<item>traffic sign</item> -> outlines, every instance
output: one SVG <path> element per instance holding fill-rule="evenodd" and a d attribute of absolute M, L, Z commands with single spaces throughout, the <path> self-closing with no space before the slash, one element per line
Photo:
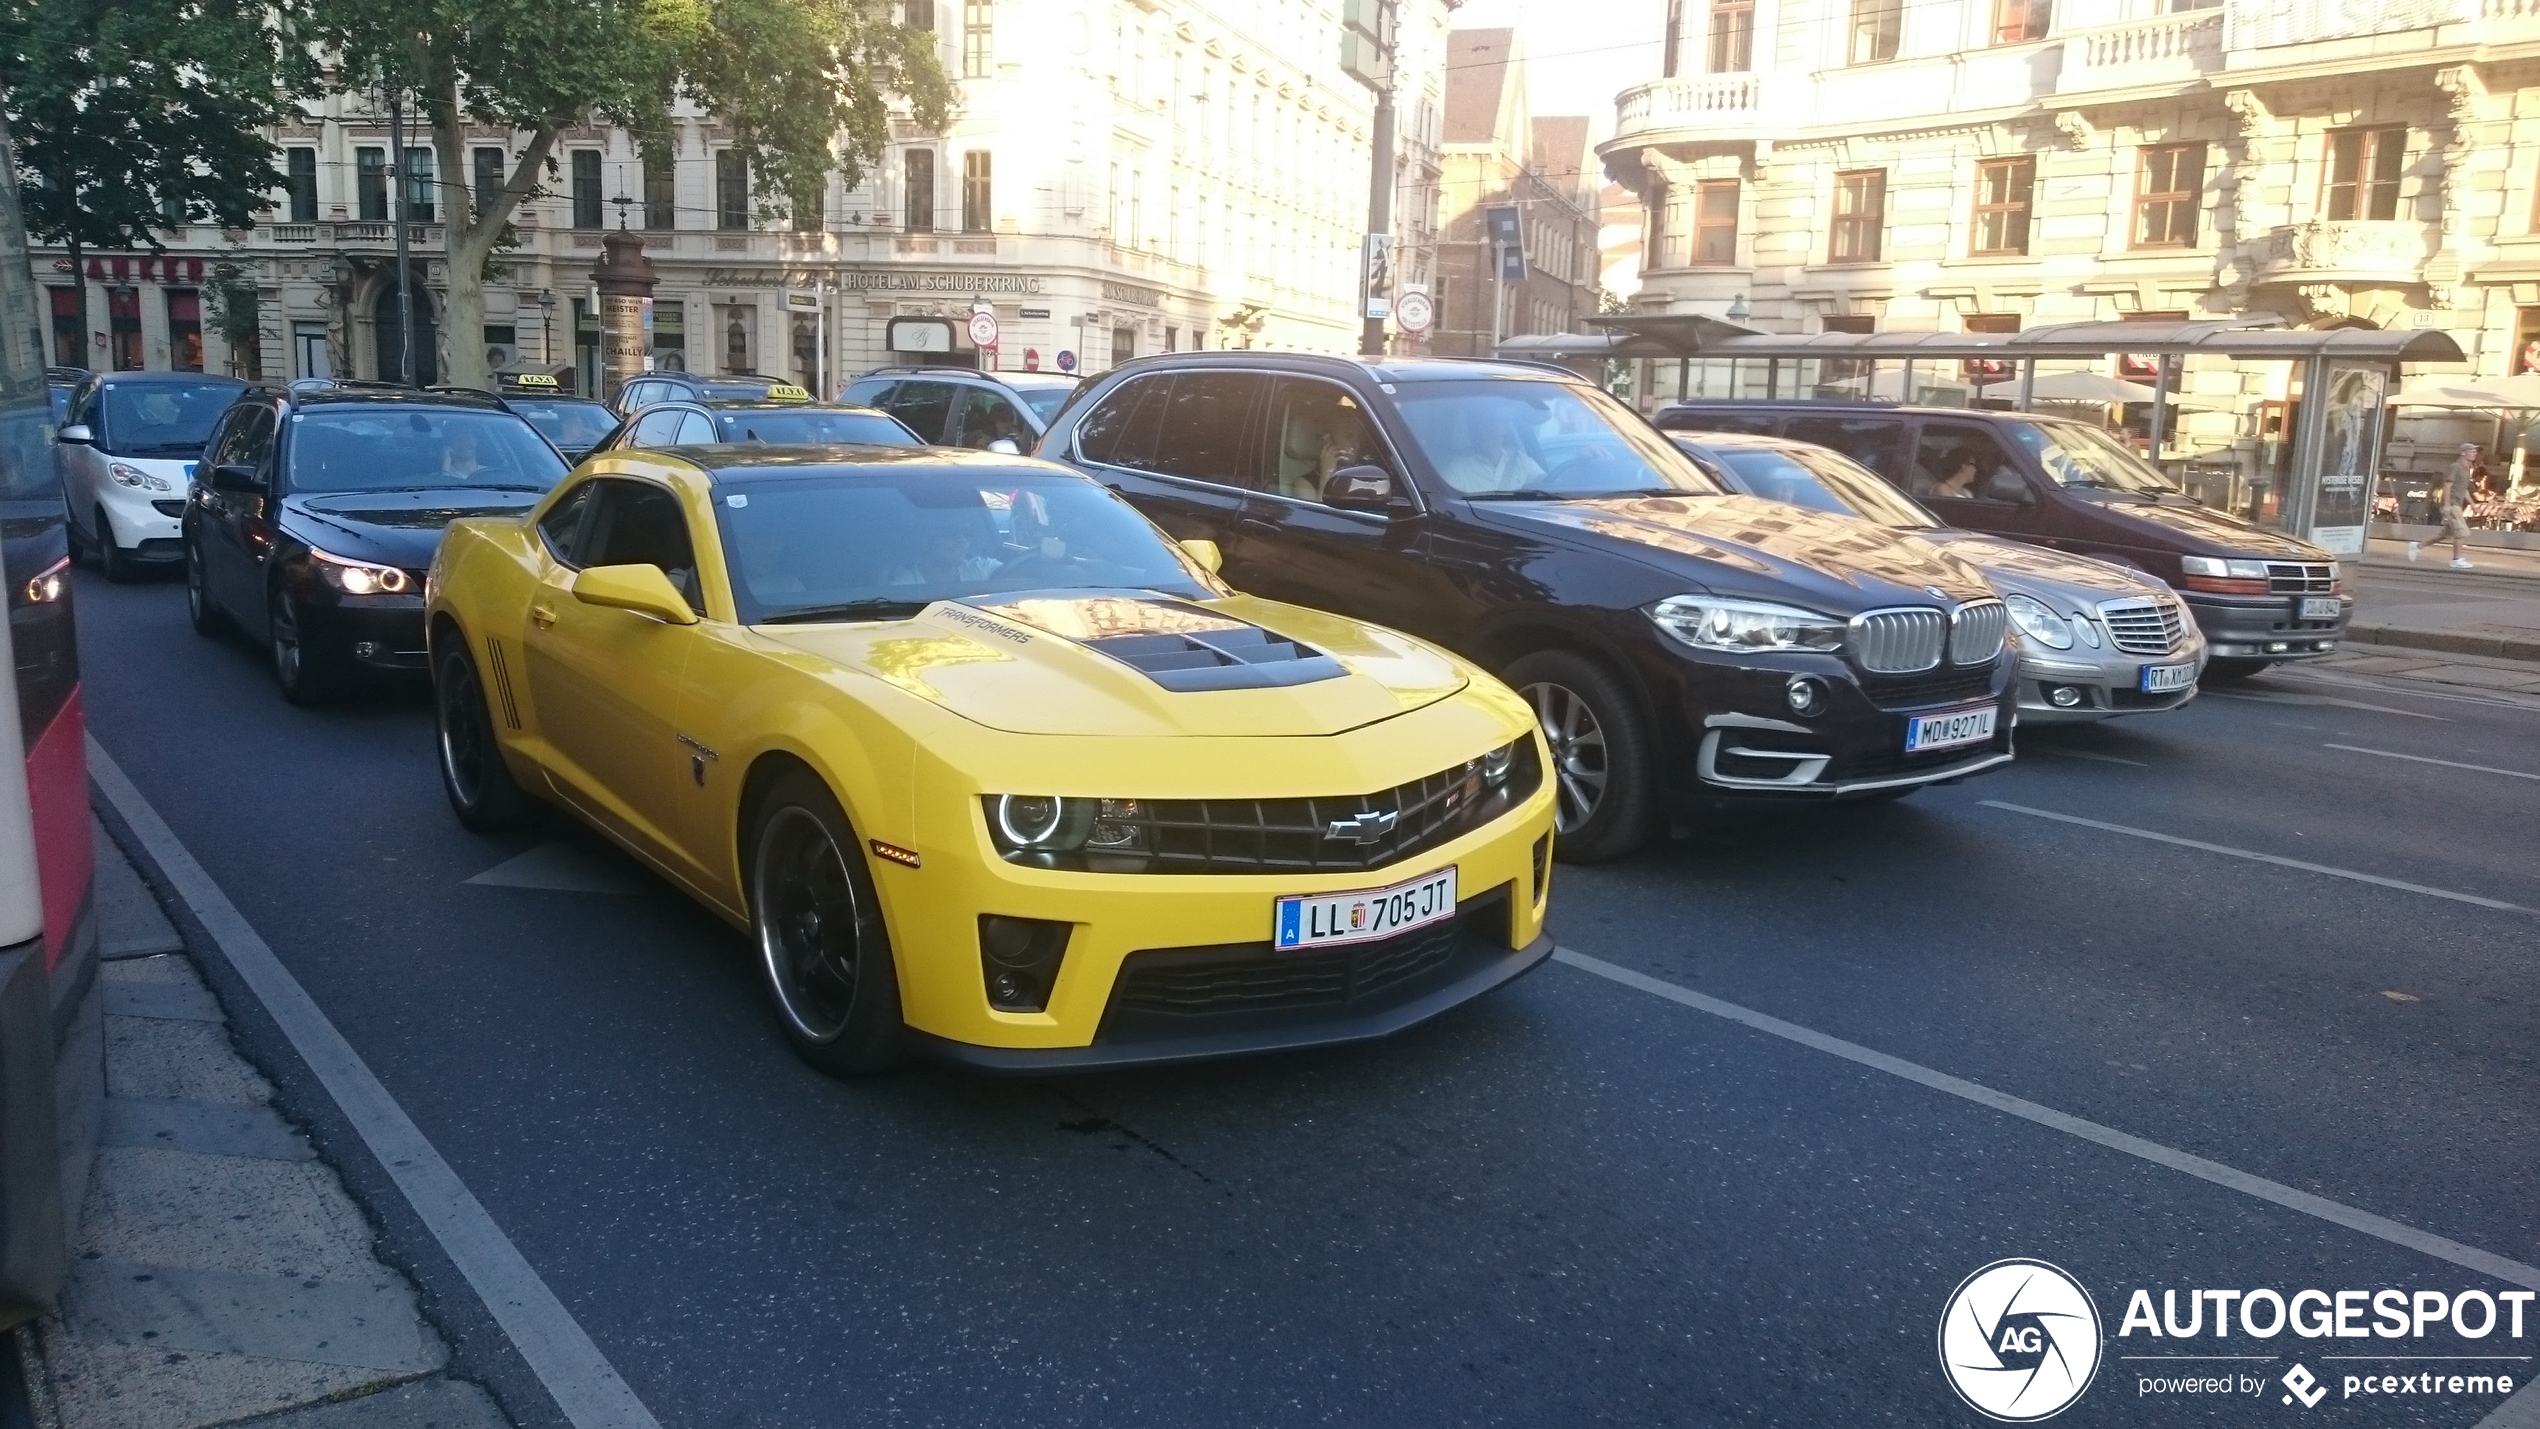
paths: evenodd
<path fill-rule="evenodd" d="M 1039 368 L 1040 357 L 1037 348 L 1027 347 L 1023 353 L 1024 370 L 1028 372 L 1037 372 Z"/>
<path fill-rule="evenodd" d="M 975 347 L 990 348 L 998 346 L 999 330 L 998 321 L 993 311 L 982 308 L 971 312 L 968 319 L 968 333 Z"/>
<path fill-rule="evenodd" d="M 1076 370 L 1077 360 L 1073 350 L 1060 350 L 1056 356 L 1056 364 L 1059 370 L 1064 373 L 1072 373 Z"/>
<path fill-rule="evenodd" d="M 1425 332 L 1434 320 L 1434 306 L 1430 295 L 1423 289 L 1412 288 L 1404 291 L 1398 296 L 1394 305 L 1394 318 L 1399 328 L 1406 333 L 1417 334 Z"/>

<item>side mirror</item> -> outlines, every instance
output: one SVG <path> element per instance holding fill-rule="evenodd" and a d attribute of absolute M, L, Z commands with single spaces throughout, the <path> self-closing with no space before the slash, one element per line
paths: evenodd
<path fill-rule="evenodd" d="M 1020 455 L 1022 449 L 1010 438 L 1000 437 L 990 442 L 985 449 L 990 452 L 1008 455 Z"/>
<path fill-rule="evenodd" d="M 254 466 L 242 464 L 223 464 L 208 468 L 207 483 L 213 491 L 238 495 L 263 495 L 267 489 L 266 482 Z"/>
<path fill-rule="evenodd" d="M 1408 507 L 1408 501 L 1398 488 L 1392 475 L 1381 466 L 1359 465 L 1339 469 L 1326 483 L 1322 492 L 1322 503 L 1337 509 L 1381 513 Z"/>
<path fill-rule="evenodd" d="M 2026 506 L 2035 504 L 2035 495 L 2017 472 L 2006 468 L 1998 468 L 1987 478 L 1983 494 L 1990 499 Z"/>
<path fill-rule="evenodd" d="M 1212 575 L 1221 572 L 1223 561 L 1222 553 L 1216 541 L 1205 539 L 1181 540 L 1178 545 Z"/>
<path fill-rule="evenodd" d="M 583 604 L 632 611 L 669 624 L 693 625 L 699 618 L 660 566 L 645 564 L 629 564 L 588 568 L 577 574 L 572 586 L 573 596 Z"/>
<path fill-rule="evenodd" d="M 75 423 L 62 426 L 57 433 L 57 441 L 62 444 L 81 445 L 93 445 L 95 440 L 92 428 L 85 423 Z"/>

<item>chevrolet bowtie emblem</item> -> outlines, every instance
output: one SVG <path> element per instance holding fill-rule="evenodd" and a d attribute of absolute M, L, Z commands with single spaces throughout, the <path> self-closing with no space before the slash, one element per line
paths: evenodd
<path fill-rule="evenodd" d="M 1394 829 L 1399 817 L 1397 813 L 1386 811 L 1368 811 L 1360 813 L 1352 818 L 1332 821 L 1327 828 L 1326 837 L 1332 840 L 1345 840 L 1364 845 L 1377 843 Z"/>

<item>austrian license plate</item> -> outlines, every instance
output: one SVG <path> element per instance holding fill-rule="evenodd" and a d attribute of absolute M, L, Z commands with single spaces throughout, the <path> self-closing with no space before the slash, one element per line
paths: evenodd
<path fill-rule="evenodd" d="M 2196 683 L 2197 667 L 2191 662 L 2183 664 L 2144 666 L 2140 674 L 2140 690 L 2145 693 L 2168 693 L 2190 688 Z"/>
<path fill-rule="evenodd" d="M 2299 605 L 2299 620 L 2333 620 L 2339 618 L 2343 609 L 2341 600 L 2334 596 L 2311 596 L 2301 598 Z"/>
<path fill-rule="evenodd" d="M 1274 950 L 1298 951 L 1386 938 L 1452 917 L 1456 910 L 1456 868 L 1452 865 L 1417 879 L 1374 890 L 1278 898 L 1275 903 Z"/>
<path fill-rule="evenodd" d="M 1997 708 L 1990 704 L 1914 718 L 1909 722 L 1905 749 L 1908 754 L 1990 740 L 1996 731 Z"/>

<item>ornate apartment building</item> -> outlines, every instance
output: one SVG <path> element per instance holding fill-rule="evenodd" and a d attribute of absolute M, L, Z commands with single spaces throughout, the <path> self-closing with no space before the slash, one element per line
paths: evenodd
<path fill-rule="evenodd" d="M 1342 71 L 1338 0 L 904 0 L 910 20 L 934 28 L 958 101 L 941 134 L 898 119 L 886 157 L 852 189 L 833 180 L 815 212 L 762 215 L 724 127 L 707 114 L 677 114 L 675 159 L 649 167 L 622 130 L 573 130 L 558 143 L 550 191 L 517 213 L 519 240 L 489 291 L 486 340 L 499 368 L 573 370 L 585 391 L 596 383 L 600 335 L 590 276 L 607 230 L 636 230 L 659 277 L 648 341 L 657 367 L 768 372 L 818 387 L 888 361 L 974 360 L 961 319 L 982 300 L 1000 316 L 999 366 L 1097 371 L 1134 354 L 1185 347 L 1259 346 L 1342 352 L 1357 349 L 1360 235 L 1366 229 L 1374 94 Z M 357 97 L 336 97 L 272 136 L 285 152 L 271 210 L 249 231 L 172 231 L 166 255 L 94 254 L 86 313 L 80 312 L 60 250 L 36 251 L 37 278 L 55 285 L 48 348 L 56 361 L 101 368 L 199 366 L 266 377 L 394 375 L 398 348 L 386 112 Z M 1396 277 L 1425 282 L 1434 266 L 1447 0 L 1401 0 L 1398 19 Z M 510 160 L 526 136 L 472 131 L 468 175 L 444 175 L 408 121 L 410 273 L 438 311 L 446 277 L 433 195 Z M 202 289 L 228 263 L 258 290 L 259 337 L 234 349 L 204 317 Z M 435 377 L 438 336 L 417 326 L 418 380 Z M 949 335 L 952 351 L 891 347 Z"/>
<path fill-rule="evenodd" d="M 1618 95 L 1618 134 L 1600 148 L 1608 175 L 1640 192 L 1649 224 L 1638 309 L 1720 314 L 1742 298 L 1754 324 L 1776 330 L 2001 330 L 2072 320 L 2277 314 L 2291 323 L 2444 329 L 2489 376 L 2540 368 L 2540 4 L 2531 0 L 2233 0 L 2201 5 L 2141 0 L 1671 0 L 1664 75 Z M 2186 415 L 2188 445 L 2247 447 L 2255 404 L 2283 396 L 2284 374 L 2189 363 L 2185 392 L 2216 410 Z"/>

